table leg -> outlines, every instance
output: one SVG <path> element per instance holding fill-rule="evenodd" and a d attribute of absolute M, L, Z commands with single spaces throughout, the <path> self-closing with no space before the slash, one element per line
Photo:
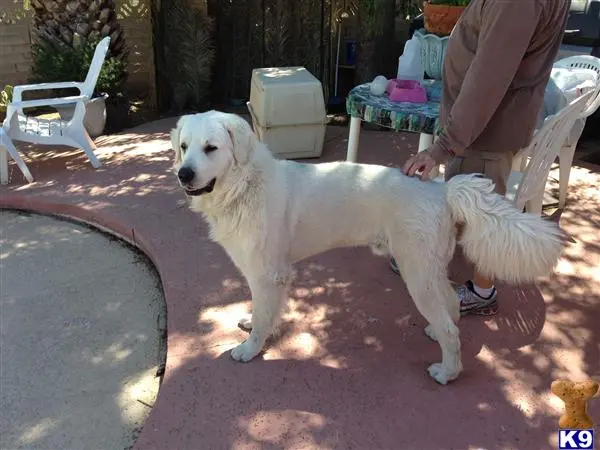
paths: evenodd
<path fill-rule="evenodd" d="M 351 117 L 349 130 L 349 134 L 347 152 L 347 156 L 346 161 L 353 162 L 357 162 L 358 149 L 361 125 L 361 119 L 357 117 Z"/>
<path fill-rule="evenodd" d="M 0 184 L 8 184 L 8 153 L 5 147 L 0 143 Z"/>
<path fill-rule="evenodd" d="M 429 148 L 433 144 L 434 136 L 431 134 L 424 133 L 420 133 L 419 143 L 418 150 L 420 152 Z"/>

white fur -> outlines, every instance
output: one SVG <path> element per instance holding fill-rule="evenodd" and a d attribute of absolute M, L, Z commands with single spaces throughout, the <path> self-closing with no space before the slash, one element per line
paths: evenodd
<path fill-rule="evenodd" d="M 196 177 L 188 189 L 200 189 L 216 177 L 213 192 L 191 197 L 191 210 L 203 214 L 210 226 L 211 239 L 222 245 L 249 283 L 253 300 L 252 319 L 240 322 L 252 330 L 248 339 L 232 350 L 232 357 L 239 361 L 249 361 L 261 352 L 266 340 L 274 330 L 286 301 L 288 288 L 293 279 L 293 263 L 332 248 L 369 245 L 376 254 L 394 256 L 411 295 L 418 309 L 428 322 L 427 334 L 438 341 L 442 350 L 442 362 L 429 366 L 429 374 L 442 385 L 457 377 L 462 369 L 458 328 L 459 308 L 457 297 L 447 277 L 446 271 L 455 249 L 456 222 L 465 224 L 462 240 L 466 253 L 486 275 L 511 282 L 530 281 L 553 270 L 562 249 L 559 228 L 537 216 L 519 212 L 508 201 L 496 194 L 490 181 L 476 176 L 457 176 L 447 183 L 425 182 L 403 175 L 400 170 L 381 166 L 340 162 L 309 164 L 274 159 L 265 145 L 256 139 L 249 124 L 239 116 L 212 111 L 182 117 L 172 133 L 176 170 L 183 166 L 195 169 Z M 208 144 L 218 148 L 206 155 L 203 148 Z M 187 152 L 181 152 L 181 143 L 187 144 Z"/>

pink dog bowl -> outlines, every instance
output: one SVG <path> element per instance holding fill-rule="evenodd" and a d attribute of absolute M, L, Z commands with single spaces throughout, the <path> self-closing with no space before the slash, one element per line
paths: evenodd
<path fill-rule="evenodd" d="M 396 102 L 425 103 L 427 102 L 427 95 L 425 90 L 417 80 L 405 80 L 391 79 L 388 83 L 386 91 L 388 92 L 390 100 Z"/>

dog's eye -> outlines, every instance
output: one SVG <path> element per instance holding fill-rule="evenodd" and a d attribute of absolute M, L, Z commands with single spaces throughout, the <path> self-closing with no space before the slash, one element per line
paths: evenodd
<path fill-rule="evenodd" d="M 181 149 L 182 151 L 186 151 L 188 147 L 189 146 L 185 143 L 182 143 L 181 145 Z"/>
<path fill-rule="evenodd" d="M 213 145 L 208 145 L 204 148 L 204 152 L 207 154 L 208 154 L 218 149 L 217 148 L 217 147 Z"/>

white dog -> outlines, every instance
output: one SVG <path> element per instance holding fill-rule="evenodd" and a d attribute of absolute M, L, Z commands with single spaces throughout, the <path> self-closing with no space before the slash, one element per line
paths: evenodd
<path fill-rule="evenodd" d="M 252 317 L 239 323 L 251 330 L 248 339 L 233 349 L 231 355 L 236 361 L 249 361 L 261 352 L 266 340 L 274 331 L 287 300 L 287 290 L 293 278 L 293 263 L 337 247 L 370 246 L 377 255 L 394 255 L 413 301 L 429 324 L 425 332 L 442 347 L 442 362 L 430 365 L 428 372 L 438 383 L 445 384 L 458 376 L 462 369 L 458 328 L 459 308 L 457 296 L 447 277 L 447 266 L 455 251 L 457 222 L 464 224 L 461 242 L 467 256 L 484 275 L 508 282 L 529 282 L 552 271 L 562 251 L 562 234 L 556 225 L 537 216 L 520 212 L 507 200 L 493 192 L 493 182 L 476 175 L 457 176 L 447 183 L 425 182 L 406 176 L 396 168 L 343 162 L 308 164 L 276 159 L 255 136 L 250 125 L 240 116 L 214 111 L 181 117 L 171 135 L 175 158 L 175 168 L 180 184 L 190 198 L 192 211 L 202 213 L 210 226 L 210 237 L 222 246 L 249 283 L 252 295 Z"/>

